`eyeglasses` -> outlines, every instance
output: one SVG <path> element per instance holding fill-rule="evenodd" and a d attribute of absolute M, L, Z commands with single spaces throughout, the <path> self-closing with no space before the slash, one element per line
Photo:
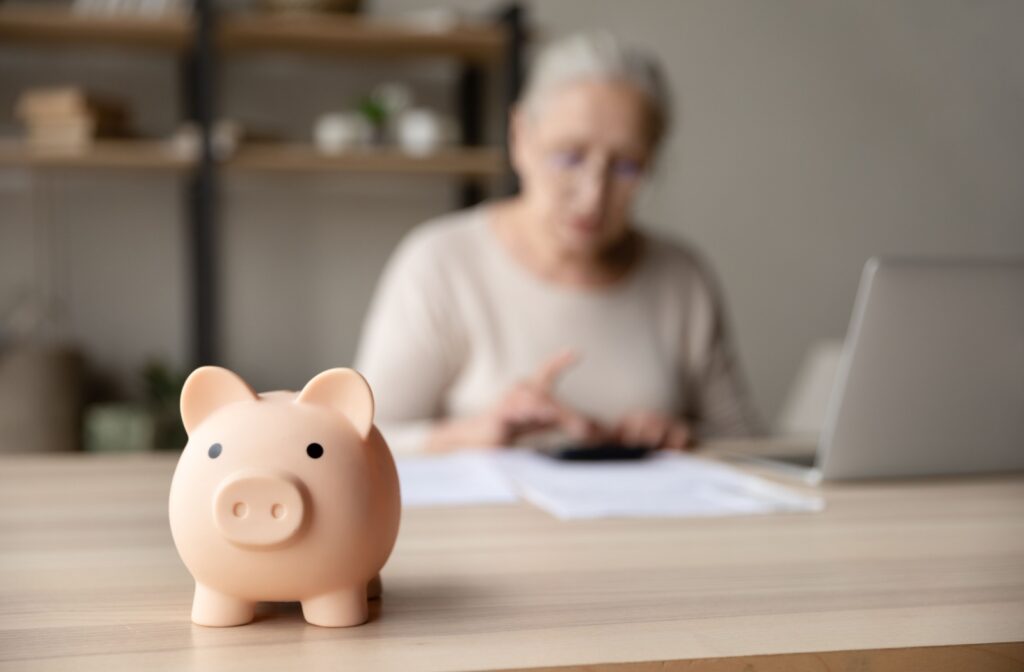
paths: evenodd
<path fill-rule="evenodd" d="M 588 157 L 585 151 L 577 149 L 556 149 L 547 153 L 546 158 L 548 164 L 558 175 L 580 179 L 592 173 L 600 177 L 608 176 L 614 181 L 625 186 L 631 186 L 642 178 L 646 171 L 644 162 L 624 157 L 614 157 L 609 160 L 605 161 L 596 156 Z"/>

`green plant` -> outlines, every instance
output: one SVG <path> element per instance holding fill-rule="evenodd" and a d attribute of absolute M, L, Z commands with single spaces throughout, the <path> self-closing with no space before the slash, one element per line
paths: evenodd
<path fill-rule="evenodd" d="M 157 360 L 151 360 L 145 364 L 142 370 L 142 377 L 144 382 L 146 403 L 152 409 L 157 421 L 157 430 L 155 440 L 156 447 L 163 449 L 181 449 L 187 441 L 187 435 L 180 420 L 179 409 L 179 402 L 182 389 L 188 374 L 184 372 L 173 370 L 165 364 Z"/>

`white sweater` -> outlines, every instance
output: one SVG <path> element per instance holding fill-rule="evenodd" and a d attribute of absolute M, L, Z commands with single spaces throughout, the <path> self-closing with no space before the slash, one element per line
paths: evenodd
<path fill-rule="evenodd" d="M 441 418 L 469 416 L 485 410 L 516 382 L 533 373 L 544 360 L 566 348 L 576 349 L 583 358 L 561 378 L 556 394 L 565 403 L 609 425 L 631 410 L 658 410 L 690 420 L 699 437 L 748 434 L 754 430 L 754 421 L 728 334 L 723 309 L 711 277 L 692 252 L 681 245 L 645 234 L 641 259 L 625 278 L 609 288 L 585 289 L 554 285 L 537 277 L 508 252 L 491 227 L 486 205 L 436 219 L 417 228 L 402 241 L 383 273 L 363 329 L 356 365 L 374 390 L 377 424 L 396 453 L 421 450 L 432 424 Z"/>

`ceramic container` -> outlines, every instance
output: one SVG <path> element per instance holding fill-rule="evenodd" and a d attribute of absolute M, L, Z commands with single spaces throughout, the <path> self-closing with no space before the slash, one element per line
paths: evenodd
<path fill-rule="evenodd" d="M 373 424 L 374 401 L 368 383 L 352 369 L 331 369 L 316 376 L 299 392 L 256 393 L 237 374 L 219 367 L 202 367 L 190 374 L 181 394 L 181 415 L 189 437 L 172 480 L 169 502 L 170 527 L 178 552 L 196 582 L 192 613 L 194 623 L 210 626 L 242 625 L 252 620 L 257 602 L 298 601 L 308 623 L 335 628 L 363 624 L 368 618 L 367 599 L 380 593 L 379 573 L 391 553 L 399 528 L 400 498 L 397 474 L 388 446 Z"/>

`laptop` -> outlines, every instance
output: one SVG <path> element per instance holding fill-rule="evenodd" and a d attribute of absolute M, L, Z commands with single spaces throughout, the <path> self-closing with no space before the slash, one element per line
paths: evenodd
<path fill-rule="evenodd" d="M 823 432 L 809 465 L 781 457 L 771 461 L 810 482 L 841 480 L 971 474 L 1024 470 L 1024 261 L 954 261 L 872 258 L 864 268 L 850 324 L 827 408 Z"/>

